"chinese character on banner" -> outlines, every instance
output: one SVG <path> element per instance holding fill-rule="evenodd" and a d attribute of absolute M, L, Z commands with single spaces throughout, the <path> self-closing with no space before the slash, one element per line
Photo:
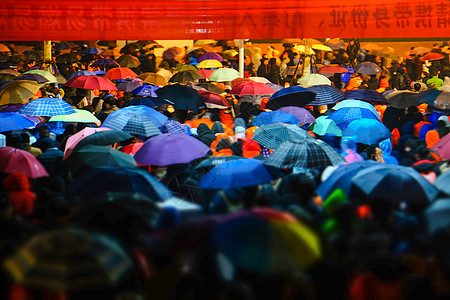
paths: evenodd
<path fill-rule="evenodd" d="M 270 34 L 273 34 L 275 30 L 275 29 L 280 27 L 279 25 L 280 21 L 279 17 L 276 13 L 270 12 L 272 13 L 266 13 L 263 15 L 262 26 L 268 29 L 268 31 L 266 31 Z"/>
<path fill-rule="evenodd" d="M 367 18 L 369 14 L 367 9 L 364 8 L 364 6 L 360 5 L 356 6 L 354 6 L 351 13 L 354 27 L 368 28 L 367 27 Z"/>
<path fill-rule="evenodd" d="M 46 6 L 44 7 L 40 7 L 38 10 L 38 15 L 41 16 L 37 19 L 38 25 L 38 30 L 41 31 L 49 31 L 62 30 L 62 25 L 60 16 L 58 14 L 58 9 L 57 11 L 54 7 L 50 7 Z"/>
<path fill-rule="evenodd" d="M 429 4 L 418 4 L 420 5 L 416 5 L 416 13 L 415 15 L 417 19 L 416 20 L 416 25 L 415 23 L 416 28 L 420 28 L 422 26 L 425 28 L 431 28 L 432 8 L 433 7 Z"/>
<path fill-rule="evenodd" d="M 66 29 L 70 31 L 83 30 L 86 26 L 86 19 L 85 15 L 86 11 L 85 11 L 84 7 L 80 6 L 79 7 L 71 6 L 72 7 L 68 7 L 67 14 L 69 16 L 66 20 Z"/>
<path fill-rule="evenodd" d="M 333 6 L 329 8 L 331 9 L 330 16 L 331 14 L 333 20 L 331 24 L 329 24 L 329 27 L 341 27 L 345 28 L 346 26 L 346 22 L 345 18 L 347 13 L 349 12 L 345 11 L 344 10 L 345 6 Z"/>
<path fill-rule="evenodd" d="M 17 6 L 14 10 L 13 15 L 15 15 L 18 17 L 14 18 L 14 28 L 20 30 L 28 31 L 35 27 L 35 26 L 32 13 L 34 8 L 30 7 Z"/>
<path fill-rule="evenodd" d="M 396 21 L 397 27 L 406 28 L 404 27 L 409 27 L 410 23 L 409 24 L 409 20 L 412 16 L 412 14 L 411 7 L 406 3 L 400 3 L 402 4 L 395 5 L 394 8 L 394 16 L 397 20 Z"/>
<path fill-rule="evenodd" d="M 381 6 L 375 8 L 375 13 L 372 15 L 375 17 L 376 23 L 376 27 L 379 28 L 386 27 L 390 27 L 390 24 L 387 22 L 391 20 L 390 19 L 388 15 L 388 10 L 386 6 L 385 5 L 381 5 Z"/>
<path fill-rule="evenodd" d="M 91 10 L 90 18 L 94 20 L 93 24 L 94 30 L 100 30 L 98 31 L 106 30 L 110 29 L 110 25 L 111 11 L 108 11 L 108 7 L 97 7 L 93 6 Z"/>
<path fill-rule="evenodd" d="M 438 3 L 440 4 L 436 4 L 435 14 L 437 17 L 437 28 L 447 28 L 450 23 L 449 8 L 450 3 Z"/>

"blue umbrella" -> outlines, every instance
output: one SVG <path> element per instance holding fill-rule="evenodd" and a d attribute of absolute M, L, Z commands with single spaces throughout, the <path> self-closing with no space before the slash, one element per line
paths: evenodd
<path fill-rule="evenodd" d="M 100 76 L 104 75 L 108 72 L 99 70 L 94 72 L 96 74 L 94 75 Z"/>
<path fill-rule="evenodd" d="M 347 99 L 353 99 L 366 101 L 375 104 L 381 104 L 379 105 L 387 104 L 388 102 L 384 96 L 374 90 L 366 89 L 357 89 L 359 90 L 354 90 L 346 91 L 344 94 L 344 98 Z"/>
<path fill-rule="evenodd" d="M 131 91 L 134 94 L 139 96 L 150 97 L 158 97 L 158 96 L 155 91 L 159 89 L 160 89 L 160 87 L 152 85 L 142 85 L 138 87 Z"/>
<path fill-rule="evenodd" d="M 172 193 L 161 183 L 146 171 L 138 168 L 130 167 L 121 167 L 101 166 L 89 171 L 78 177 L 68 185 L 68 192 L 87 198 L 98 197 L 108 192 L 134 192 L 143 194 L 155 202 L 160 202 L 169 199 L 173 197 Z"/>
<path fill-rule="evenodd" d="M 15 130 L 20 130 L 33 127 L 35 126 L 34 122 L 33 122 L 24 116 L 18 113 L 14 112 L 3 112 L 1 113 L 0 114 L 0 132 L 5 132 Z"/>
<path fill-rule="evenodd" d="M 139 97 L 141 98 L 136 98 L 132 100 L 126 104 L 127 108 L 129 106 L 143 105 L 151 108 L 159 106 L 166 104 L 167 103 L 158 97 Z"/>
<path fill-rule="evenodd" d="M 92 67 L 108 67 L 112 68 L 115 67 L 119 67 L 119 64 L 114 61 L 115 60 L 107 59 L 100 59 L 91 64 Z"/>
<path fill-rule="evenodd" d="M 450 229 L 450 198 L 441 198 L 443 199 L 438 199 L 429 206 L 424 212 L 424 217 L 428 232 L 433 234 L 441 229 Z"/>
<path fill-rule="evenodd" d="M 450 172 L 447 171 L 447 172 L 441 174 L 434 182 L 434 184 L 439 191 L 440 189 L 440 191 L 448 196 L 450 196 L 450 183 L 449 185 L 450 179 Z"/>
<path fill-rule="evenodd" d="M 146 106 L 144 105 L 131 105 L 133 106 L 128 106 L 116 111 L 112 112 L 108 117 L 113 117 L 126 113 L 133 113 L 137 114 L 142 115 L 149 119 L 158 127 L 164 125 L 168 118 L 168 117 L 154 109 Z"/>
<path fill-rule="evenodd" d="M 276 111 L 262 112 L 251 122 L 252 126 L 260 126 L 266 124 L 270 124 L 278 122 L 283 123 L 290 124 L 294 124 L 298 125 L 300 122 L 296 117 L 290 114 L 278 110 Z"/>
<path fill-rule="evenodd" d="M 96 74 L 96 73 L 86 70 L 82 70 L 84 71 L 78 71 L 72 74 L 70 78 L 68 79 L 71 79 L 75 77 L 84 75 L 89 76 L 95 76 Z"/>
<path fill-rule="evenodd" d="M 266 167 L 261 160 L 253 159 L 245 159 L 241 159 L 225 162 L 218 165 L 213 168 L 200 180 L 199 185 L 201 188 L 208 189 L 223 189 L 223 190 L 253 186 L 266 183 L 271 181 L 276 178 Z"/>
<path fill-rule="evenodd" d="M 129 92 L 133 92 L 135 89 L 140 87 L 141 86 L 143 85 L 141 84 L 143 83 L 126 80 L 117 84 L 116 86 L 119 91 Z"/>
<path fill-rule="evenodd" d="M 302 138 L 314 139 L 307 131 L 301 128 L 297 125 L 291 124 L 278 123 L 266 124 L 262 125 L 255 130 L 253 137 L 253 139 L 261 145 L 269 149 L 275 149 L 279 146 L 284 142 L 289 141 L 295 139 L 304 139 Z"/>
<path fill-rule="evenodd" d="M 315 85 L 308 88 L 308 89 L 316 94 L 315 98 L 313 101 L 308 103 L 308 105 L 318 106 L 323 105 L 333 104 L 344 99 L 343 93 L 340 90 L 333 86 L 325 85 Z"/>
<path fill-rule="evenodd" d="M 137 113 L 130 112 L 126 112 L 113 116 L 109 115 L 103 123 L 101 127 L 105 127 L 126 132 L 133 135 L 145 137 L 148 137 L 156 135 L 161 134 L 161 132 L 156 124 L 151 120 L 145 116 Z"/>
<path fill-rule="evenodd" d="M 281 107 L 286 106 L 297 106 L 301 107 L 306 105 L 315 99 L 315 94 L 311 91 L 307 89 L 300 86 L 292 86 L 290 87 L 281 89 L 273 94 L 270 98 L 266 106 L 268 109 L 275 110 Z"/>
<path fill-rule="evenodd" d="M 83 54 L 97 54 L 103 52 L 103 49 L 97 48 L 87 48 L 82 51 Z"/>
<path fill-rule="evenodd" d="M 178 84 L 169 85 L 159 89 L 155 92 L 158 96 L 176 109 L 183 110 L 188 110 L 196 112 L 206 108 L 205 104 L 203 99 L 197 91 L 188 87 Z"/>
<path fill-rule="evenodd" d="M 369 198 L 375 200 L 383 200 L 398 204 L 404 202 L 415 204 L 426 205 L 433 201 L 438 196 L 439 192 L 433 185 L 415 170 L 409 167 L 395 165 L 379 164 L 379 165 L 362 170 L 355 175 L 352 180 L 353 188 L 356 189 L 357 198 L 364 200 Z"/>
<path fill-rule="evenodd" d="M 337 110 L 344 107 L 356 107 L 365 108 L 371 110 L 374 114 L 378 115 L 378 113 L 377 111 L 373 105 L 367 102 L 360 100 L 351 99 L 347 99 L 345 100 L 344 100 L 335 105 L 332 109 Z"/>
<path fill-rule="evenodd" d="M 415 95 L 419 100 L 419 103 L 426 103 L 429 105 L 434 106 L 434 103 L 437 97 L 442 93 L 444 93 L 442 91 L 435 89 L 427 89 Z"/>
<path fill-rule="evenodd" d="M 33 116 L 50 116 L 67 115 L 72 114 L 77 112 L 66 102 L 58 98 L 37 98 L 39 99 L 32 100 L 26 104 L 21 108 L 17 111 L 21 114 Z"/>
<path fill-rule="evenodd" d="M 359 119 L 351 122 L 343 132 L 343 136 L 349 136 L 356 137 L 356 142 L 359 143 L 369 145 L 378 144 L 379 142 L 391 137 L 391 133 L 387 127 L 384 124 L 377 120 L 371 119 Z"/>
<path fill-rule="evenodd" d="M 353 120 L 364 119 L 362 118 L 378 120 L 379 119 L 378 115 L 375 115 L 371 110 L 363 108 L 345 107 L 340 109 L 339 109 L 328 116 L 327 118 L 335 121 L 337 126 L 344 130 Z"/>

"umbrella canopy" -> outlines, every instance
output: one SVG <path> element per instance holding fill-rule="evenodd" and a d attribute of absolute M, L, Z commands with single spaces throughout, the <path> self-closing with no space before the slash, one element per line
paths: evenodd
<path fill-rule="evenodd" d="M 255 82 L 263 83 L 265 84 L 270 83 L 270 82 L 267 78 L 263 77 L 250 77 L 248 78 Z"/>
<path fill-rule="evenodd" d="M 298 80 L 298 84 L 299 84 L 302 86 L 307 87 L 317 85 L 331 85 L 331 81 L 325 76 L 320 74 L 309 74 L 303 76 Z"/>
<path fill-rule="evenodd" d="M 117 88 L 112 81 L 106 78 L 98 76 L 90 76 L 82 75 L 73 78 L 67 81 L 64 85 L 66 86 L 84 89 L 95 89 L 100 90 L 113 91 L 111 90 L 117 91 Z"/>
<path fill-rule="evenodd" d="M 39 84 L 49 83 L 49 80 L 43 76 L 39 74 L 22 74 L 22 75 L 15 77 L 14 80 L 24 80 L 35 81 Z"/>
<path fill-rule="evenodd" d="M 376 64 L 375 63 L 366 61 L 367 62 L 362 62 L 358 64 L 355 68 L 355 72 L 366 75 L 375 75 L 382 71 L 381 70 L 379 66 Z"/>
<path fill-rule="evenodd" d="M 165 166 L 175 164 L 187 163 L 195 159 L 206 156 L 210 150 L 206 145 L 194 137 L 179 133 L 168 133 L 156 136 L 149 139 L 134 156 L 136 162 L 142 165 L 148 165 Z"/>
<path fill-rule="evenodd" d="M 257 116 L 255 118 L 252 122 L 252 126 L 260 126 L 266 124 L 270 124 L 279 122 L 289 124 L 293 124 L 298 125 L 300 122 L 296 117 L 290 114 L 277 110 L 278 111 L 273 111 L 263 112 L 261 113 Z"/>
<path fill-rule="evenodd" d="M 121 82 L 116 85 L 118 91 L 128 92 L 132 92 L 139 87 L 143 86 L 142 85 L 142 82 L 128 81 L 129 80 L 122 82 Z"/>
<path fill-rule="evenodd" d="M 443 59 L 445 56 L 443 54 L 437 53 L 428 53 L 420 58 L 420 61 L 424 62 L 427 61 L 431 61 Z"/>
<path fill-rule="evenodd" d="M 97 54 L 103 52 L 103 49 L 99 48 L 86 48 L 81 52 L 84 54 Z"/>
<path fill-rule="evenodd" d="M 212 83 L 200 83 L 196 85 L 204 88 L 208 91 L 209 91 L 220 94 L 224 93 L 224 90 L 223 90 L 218 86 Z"/>
<path fill-rule="evenodd" d="M 317 106 L 324 105 L 333 104 L 339 101 L 345 100 L 342 91 L 333 86 L 325 85 L 316 85 L 308 88 L 311 91 L 316 94 L 315 99 L 307 104 L 310 105 Z"/>
<path fill-rule="evenodd" d="M 2 84 L 2 86 L 0 86 L 0 90 L 1 88 L 5 82 L 9 82 L 15 80 L 13 79 L 18 78 L 15 75 L 3 73 L 0 73 L 0 81 Z M 46 81 L 48 80 L 44 78 Z"/>
<path fill-rule="evenodd" d="M 106 78 L 110 80 L 125 79 L 129 79 L 138 77 L 138 75 L 130 69 L 127 67 L 117 67 L 109 70 L 108 71 L 104 76 Z"/>
<path fill-rule="evenodd" d="M 65 166 L 76 176 L 86 171 L 97 167 L 104 166 L 114 166 L 133 167 L 137 167 L 136 163 L 131 155 L 122 152 L 111 147 L 105 146 L 87 145 L 75 152 L 67 158 L 64 162 Z"/>
<path fill-rule="evenodd" d="M 277 84 L 275 84 L 271 82 L 265 84 L 267 85 L 271 88 L 276 92 L 284 88 L 284 87 Z"/>
<path fill-rule="evenodd" d="M 373 90 L 367 89 L 357 89 L 359 90 L 354 90 L 346 91 L 344 94 L 344 98 L 347 99 L 353 99 L 365 101 L 370 103 L 383 105 L 388 103 L 385 97 L 379 93 Z"/>
<path fill-rule="evenodd" d="M 370 119 L 379 120 L 378 114 L 374 114 L 371 110 L 363 108 L 355 107 L 345 107 L 337 110 L 328 116 L 327 118 L 335 121 L 336 125 L 343 130 L 354 120 L 363 119 Z"/>
<path fill-rule="evenodd" d="M 322 254 L 319 237 L 310 229 L 288 213 L 275 210 L 271 208 L 255 208 L 247 210 L 243 210 L 227 216 L 214 227 L 213 236 L 213 243 L 222 254 L 239 270 L 261 275 L 274 274 L 296 274 L 300 270 L 305 270 L 319 260 Z"/>
<path fill-rule="evenodd" d="M 49 119 L 49 122 L 67 122 L 86 123 L 93 123 L 99 125 L 100 125 L 101 122 L 90 112 L 86 110 L 80 109 L 75 109 L 75 113 L 67 115 L 63 115 L 55 116 Z"/>
<path fill-rule="evenodd" d="M 232 68 L 221 68 L 214 71 L 209 78 L 210 81 L 223 82 L 231 81 L 235 79 L 240 78 L 240 73 L 236 70 Z"/>
<path fill-rule="evenodd" d="M 23 73 L 24 74 L 38 74 L 44 77 L 50 82 L 47 83 L 57 83 L 57 79 L 51 72 L 43 70 L 29 70 Z"/>
<path fill-rule="evenodd" d="M 378 120 L 370 119 L 362 119 L 358 120 L 355 120 L 349 123 L 349 124 L 343 132 L 343 136 L 349 136 L 356 137 L 356 142 L 359 143 L 369 145 L 377 144 L 383 140 L 390 138 L 392 134 L 386 126 Z"/>
<path fill-rule="evenodd" d="M 140 97 L 132 100 L 125 105 L 125 107 L 131 106 L 142 105 L 152 108 L 166 104 L 167 103 L 158 97 Z"/>
<path fill-rule="evenodd" d="M 229 93 L 235 95 L 241 96 L 246 95 L 271 95 L 276 92 L 273 89 L 267 85 L 263 83 L 257 82 L 243 82 L 233 87 Z"/>
<path fill-rule="evenodd" d="M 71 153 L 74 148 L 78 143 L 80 141 L 84 138 L 96 132 L 108 130 L 111 130 L 108 128 L 98 128 L 86 127 L 86 128 L 69 137 L 66 142 L 66 146 L 64 152 L 64 159 L 68 157 Z"/>
<path fill-rule="evenodd" d="M 39 98 L 29 102 L 19 109 L 18 113 L 33 116 L 52 116 L 67 115 L 75 113 L 75 110 L 65 101 L 61 99 L 57 98 Z"/>
<path fill-rule="evenodd" d="M 203 54 L 196 60 L 199 62 L 199 63 L 206 60 L 215 60 L 219 62 L 222 62 L 223 60 L 222 56 L 220 54 L 212 52 L 207 52 Z"/>
<path fill-rule="evenodd" d="M 83 75 L 89 76 L 93 76 L 97 75 L 93 72 L 86 70 L 81 70 L 83 71 L 78 71 L 72 74 L 70 78 L 69 79 L 69 80 L 75 77 Z"/>
<path fill-rule="evenodd" d="M 256 82 L 249 78 L 237 78 L 231 81 L 231 87 L 233 88 L 238 85 L 242 83 L 251 82 Z"/>
<path fill-rule="evenodd" d="M 39 233 L 33 236 L 27 243 L 5 262 L 5 267 L 16 283 L 25 286 L 51 290 L 74 291 L 115 287 L 133 269 L 133 262 L 122 247 L 114 240 L 107 236 L 72 228 L 65 228 Z"/>
<path fill-rule="evenodd" d="M 24 80 L 16 80 L 10 82 L 6 85 L 0 90 L 0 105 L 23 103 L 25 102 L 38 92 L 41 85 L 34 81 Z"/>
<path fill-rule="evenodd" d="M 177 121 L 176 120 L 168 119 L 163 126 L 160 127 L 161 132 L 164 133 L 175 133 L 190 134 L 190 127 L 188 130 L 188 126 L 184 125 Z"/>
<path fill-rule="evenodd" d="M 124 167 L 102 166 L 84 173 L 68 184 L 68 192 L 88 199 L 101 196 L 109 192 L 131 192 L 140 193 L 144 195 L 154 202 L 160 202 L 172 198 L 173 194 L 166 187 L 150 174 L 146 171 L 135 167 Z"/>
<path fill-rule="evenodd" d="M 160 134 L 161 132 L 156 124 L 150 119 L 144 115 L 136 112 L 130 111 L 121 112 L 119 109 L 115 115 L 110 114 L 103 123 L 102 126 L 116 130 L 125 132 L 137 136 L 148 137 Z M 130 106 L 127 108 L 134 108 L 140 106 Z M 145 106 L 142 106 L 148 109 L 152 109 Z"/>
<path fill-rule="evenodd" d="M 261 160 L 246 158 L 224 162 L 212 168 L 199 182 L 199 187 L 206 189 L 222 189 L 224 190 L 254 186 L 261 184 L 267 183 L 275 179 L 274 175 L 266 168 Z"/>
<path fill-rule="evenodd" d="M 434 107 L 442 109 L 448 109 L 450 106 L 450 93 L 448 92 L 444 92 L 437 96 L 433 105 Z"/>
<path fill-rule="evenodd" d="M 113 60 L 109 59 L 99 59 L 97 60 L 91 64 L 91 68 L 92 67 L 110 68 L 119 67 L 119 64 Z"/>
<path fill-rule="evenodd" d="M 30 153 L 26 151 L 16 148 L 6 146 L 4 147 L 0 147 L 0 172 L 5 173 L 10 173 L 19 172 L 24 173 L 27 177 L 32 178 L 46 177 L 49 176 L 43 165 Z"/>
<path fill-rule="evenodd" d="M 362 193 L 362 199 L 372 198 L 373 199 L 382 199 L 394 203 L 406 202 L 412 204 L 418 204 L 425 205 L 434 200 L 439 193 L 437 189 L 413 168 L 395 165 L 386 164 L 382 164 L 362 170 L 355 175 L 352 180 L 352 184 Z"/>
<path fill-rule="evenodd" d="M 175 67 L 174 72 L 175 72 L 187 71 L 188 70 L 198 71 L 197 67 L 192 65 L 180 64 L 179 64 Z"/>
<path fill-rule="evenodd" d="M 133 154 L 133 155 L 142 147 L 144 143 L 142 142 L 138 142 L 130 144 L 129 144 L 120 148 L 119 151 L 129 154 Z"/>
<path fill-rule="evenodd" d="M 166 86 L 168 83 L 166 79 L 161 75 L 155 73 L 147 72 L 139 75 L 138 78 L 142 80 L 143 82 L 157 86 Z"/>
<path fill-rule="evenodd" d="M 164 59 L 173 59 L 180 54 L 181 54 L 182 50 L 181 48 L 177 47 L 172 47 L 165 50 L 162 55 Z"/>
<path fill-rule="evenodd" d="M 201 69 L 197 71 L 199 72 L 198 73 L 202 75 L 203 77 L 203 79 L 209 79 L 212 74 L 214 71 L 215 70 L 205 69 Z"/>
<path fill-rule="evenodd" d="M 326 134 L 333 134 L 339 137 L 343 136 L 342 135 L 342 131 L 336 124 L 333 120 L 329 119 L 325 116 L 321 116 L 316 119 L 316 123 L 314 124 L 312 129 L 313 133 L 317 134 L 318 135 L 323 136 Z"/>
<path fill-rule="evenodd" d="M 174 85 L 166 86 L 156 91 L 157 95 L 168 103 L 172 105 L 176 109 L 196 111 L 195 112 L 205 108 L 205 104 L 202 98 L 199 93 L 192 89 L 182 85 L 176 84 Z"/>
<path fill-rule="evenodd" d="M 72 155 L 77 151 L 83 147 L 87 145 L 109 146 L 114 144 L 129 140 L 133 138 L 130 134 L 120 131 L 116 130 L 105 130 L 103 131 L 98 131 L 87 136 L 80 140 L 73 149 L 71 155 Z"/>
<path fill-rule="evenodd" d="M 118 58 L 117 59 L 117 63 L 122 67 L 132 68 L 136 68 L 141 64 L 138 58 L 129 54 L 124 54 L 126 55 L 123 55 Z M 138 75 L 134 76 L 137 77 L 137 76 Z"/>
<path fill-rule="evenodd" d="M 337 165 L 341 163 L 346 162 L 345 159 L 330 146 L 321 140 L 311 139 L 295 139 L 297 140 L 288 141 L 283 143 L 266 159 L 265 164 L 280 168 L 292 168 L 296 167 L 307 168 L 313 168 L 324 167 L 332 165 Z"/>
<path fill-rule="evenodd" d="M 81 56 L 74 52 L 72 53 L 65 53 L 57 56 L 56 59 L 57 62 L 64 63 L 72 64 L 80 61 L 81 60 Z"/>
<path fill-rule="evenodd" d="M 374 106 L 371 104 L 367 102 L 362 101 L 360 100 L 348 99 L 342 101 L 337 104 L 331 109 L 336 110 L 337 110 L 344 107 L 358 107 L 368 109 L 372 111 L 373 113 L 378 115 L 378 113 Z"/>
<path fill-rule="evenodd" d="M 292 86 L 290 87 L 281 89 L 273 94 L 270 98 L 266 106 L 269 109 L 275 110 L 281 107 L 286 106 L 300 106 L 298 107 L 304 106 L 311 102 L 315 99 L 315 93 L 307 89 L 300 86 Z"/>
<path fill-rule="evenodd" d="M 450 179 L 450 172 L 444 172 L 446 173 L 442 173 L 434 182 L 434 184 L 438 190 L 439 190 L 443 193 L 444 193 L 448 196 L 450 196 L 450 184 L 448 184 Z"/>
<path fill-rule="evenodd" d="M 334 39 L 330 39 L 323 44 L 329 47 L 333 50 L 345 49 L 346 45 L 345 44 L 341 39 L 337 38 L 332 38 Z"/>
<path fill-rule="evenodd" d="M 415 106 L 419 105 L 420 99 L 416 96 L 417 94 L 411 91 L 395 91 L 386 96 L 386 100 L 387 99 L 389 104 L 388 105 L 392 107 L 402 109 L 407 108 L 411 106 Z"/>
<path fill-rule="evenodd" d="M 169 80 L 169 82 L 181 82 L 194 81 L 204 78 L 202 77 L 204 76 L 197 71 L 191 70 L 187 70 L 185 71 L 181 71 L 174 74 Z"/>
<path fill-rule="evenodd" d="M 433 145 L 431 149 L 437 152 L 442 159 L 450 159 L 450 135 L 448 134 L 443 137 L 435 144 Z"/>
<path fill-rule="evenodd" d="M 157 97 L 156 90 L 157 90 L 161 87 L 153 85 L 139 85 L 134 89 L 130 92 L 132 93 L 139 96 L 148 97 Z"/>
<path fill-rule="evenodd" d="M 231 107 L 230 103 L 226 100 L 224 96 L 213 92 L 207 91 L 198 91 L 204 101 L 206 106 L 209 108 L 214 108 L 225 109 Z"/>
<path fill-rule="evenodd" d="M 253 139 L 261 145 L 269 149 L 275 149 L 279 147 L 283 142 L 289 141 L 295 139 L 314 139 L 307 131 L 301 128 L 297 125 L 291 124 L 286 124 L 277 122 L 277 123 L 263 125 L 257 128 L 254 133 Z"/>
<path fill-rule="evenodd" d="M 443 199 L 439 199 L 432 203 L 424 212 L 424 217 L 428 232 L 432 234 L 442 229 L 450 229 L 450 198 L 445 198 Z"/>
<path fill-rule="evenodd" d="M 0 115 L 0 133 L 15 130 L 20 130 L 28 128 L 31 128 L 35 126 L 34 122 L 33 122 L 24 116 L 18 113 L 14 112 L 1 112 Z"/>
<path fill-rule="evenodd" d="M 320 68 L 319 67 L 318 73 L 321 74 L 326 74 L 343 73 L 347 73 L 350 71 L 337 64 L 329 64 L 331 65 L 326 65 Z"/>
<path fill-rule="evenodd" d="M 419 100 L 419 104 L 426 103 L 431 106 L 433 106 L 437 97 L 442 93 L 444 93 L 442 91 L 435 89 L 429 89 L 425 90 L 416 94 L 416 96 Z"/>
<path fill-rule="evenodd" d="M 424 54 L 431 51 L 431 49 L 427 47 L 415 47 L 411 52 L 411 54 L 419 55 Z"/>
<path fill-rule="evenodd" d="M 223 66 L 221 62 L 215 59 L 209 59 L 205 60 L 202 60 L 197 66 L 197 68 L 219 68 Z"/>
<path fill-rule="evenodd" d="M 309 110 L 302 108 L 294 106 L 284 106 L 279 109 L 279 110 L 292 115 L 297 118 L 300 122 L 300 124 L 305 124 L 316 123 L 316 120 Z"/>
<path fill-rule="evenodd" d="M 205 174 L 209 171 L 214 167 L 226 162 L 236 160 L 243 159 L 243 157 L 241 156 L 237 156 L 231 155 L 233 156 L 222 156 L 218 157 L 212 156 L 200 162 L 194 169 L 200 173 Z"/>

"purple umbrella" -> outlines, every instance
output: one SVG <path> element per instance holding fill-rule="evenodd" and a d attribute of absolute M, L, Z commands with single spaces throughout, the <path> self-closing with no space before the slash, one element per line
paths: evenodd
<path fill-rule="evenodd" d="M 155 136 L 149 139 L 136 153 L 134 157 L 137 162 L 142 165 L 169 166 L 168 165 L 188 163 L 195 159 L 196 159 L 206 156 L 211 149 L 194 137 L 181 133 L 167 133 Z"/>
<path fill-rule="evenodd" d="M 119 65 L 119 64 L 113 60 L 109 59 L 100 59 L 91 64 L 92 67 L 109 67 L 111 68 L 120 66 Z"/>
<path fill-rule="evenodd" d="M 131 92 L 137 88 L 141 86 L 142 86 L 142 84 L 138 82 L 128 81 L 123 81 L 125 82 L 121 82 L 116 85 L 118 90 L 121 91 L 127 92 Z"/>
<path fill-rule="evenodd" d="M 281 107 L 279 110 L 292 115 L 296 117 L 300 122 L 300 124 L 315 123 L 316 123 L 316 121 L 314 117 L 307 109 L 294 106 L 284 106 L 286 107 Z"/>
<path fill-rule="evenodd" d="M 147 85 L 147 84 L 145 85 L 141 85 L 137 87 L 133 90 L 131 92 L 136 95 L 141 96 L 148 97 L 146 96 L 153 97 L 158 97 L 158 95 L 154 92 L 160 88 L 160 87 L 152 85 Z"/>
<path fill-rule="evenodd" d="M 49 82 L 49 80 L 43 76 L 39 74 L 23 74 L 13 79 L 16 80 L 26 80 L 35 81 L 40 84 Z"/>
<path fill-rule="evenodd" d="M 219 61 L 220 62 L 224 61 L 223 60 L 222 56 L 216 53 L 212 52 L 206 52 L 197 59 L 198 63 L 199 62 L 206 60 L 210 60 L 210 59 Z"/>

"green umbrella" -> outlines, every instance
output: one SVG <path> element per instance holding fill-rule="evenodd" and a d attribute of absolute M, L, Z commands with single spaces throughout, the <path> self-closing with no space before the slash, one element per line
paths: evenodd
<path fill-rule="evenodd" d="M 234 69 L 230 68 L 222 68 L 214 71 L 211 75 L 209 79 L 210 81 L 223 82 L 231 81 L 235 79 L 240 77 L 240 75 L 238 71 Z"/>
<path fill-rule="evenodd" d="M 69 122 L 88 123 L 94 123 L 98 125 L 100 125 L 100 121 L 90 112 L 86 110 L 80 109 L 75 109 L 76 113 L 71 114 L 69 115 L 65 115 L 55 116 L 51 118 L 50 118 L 49 122 Z"/>
<path fill-rule="evenodd" d="M 336 124 L 333 120 L 329 119 L 328 120 L 326 116 L 322 116 L 316 119 L 316 124 L 313 125 L 313 133 L 317 134 L 322 136 L 328 133 L 330 134 L 334 134 L 339 137 L 342 136 L 342 131 Z"/>
<path fill-rule="evenodd" d="M 48 71 L 42 70 L 30 70 L 23 73 L 24 74 L 38 74 L 44 77 L 50 81 L 47 83 L 57 83 L 58 81 L 56 77 L 53 74 Z"/>

